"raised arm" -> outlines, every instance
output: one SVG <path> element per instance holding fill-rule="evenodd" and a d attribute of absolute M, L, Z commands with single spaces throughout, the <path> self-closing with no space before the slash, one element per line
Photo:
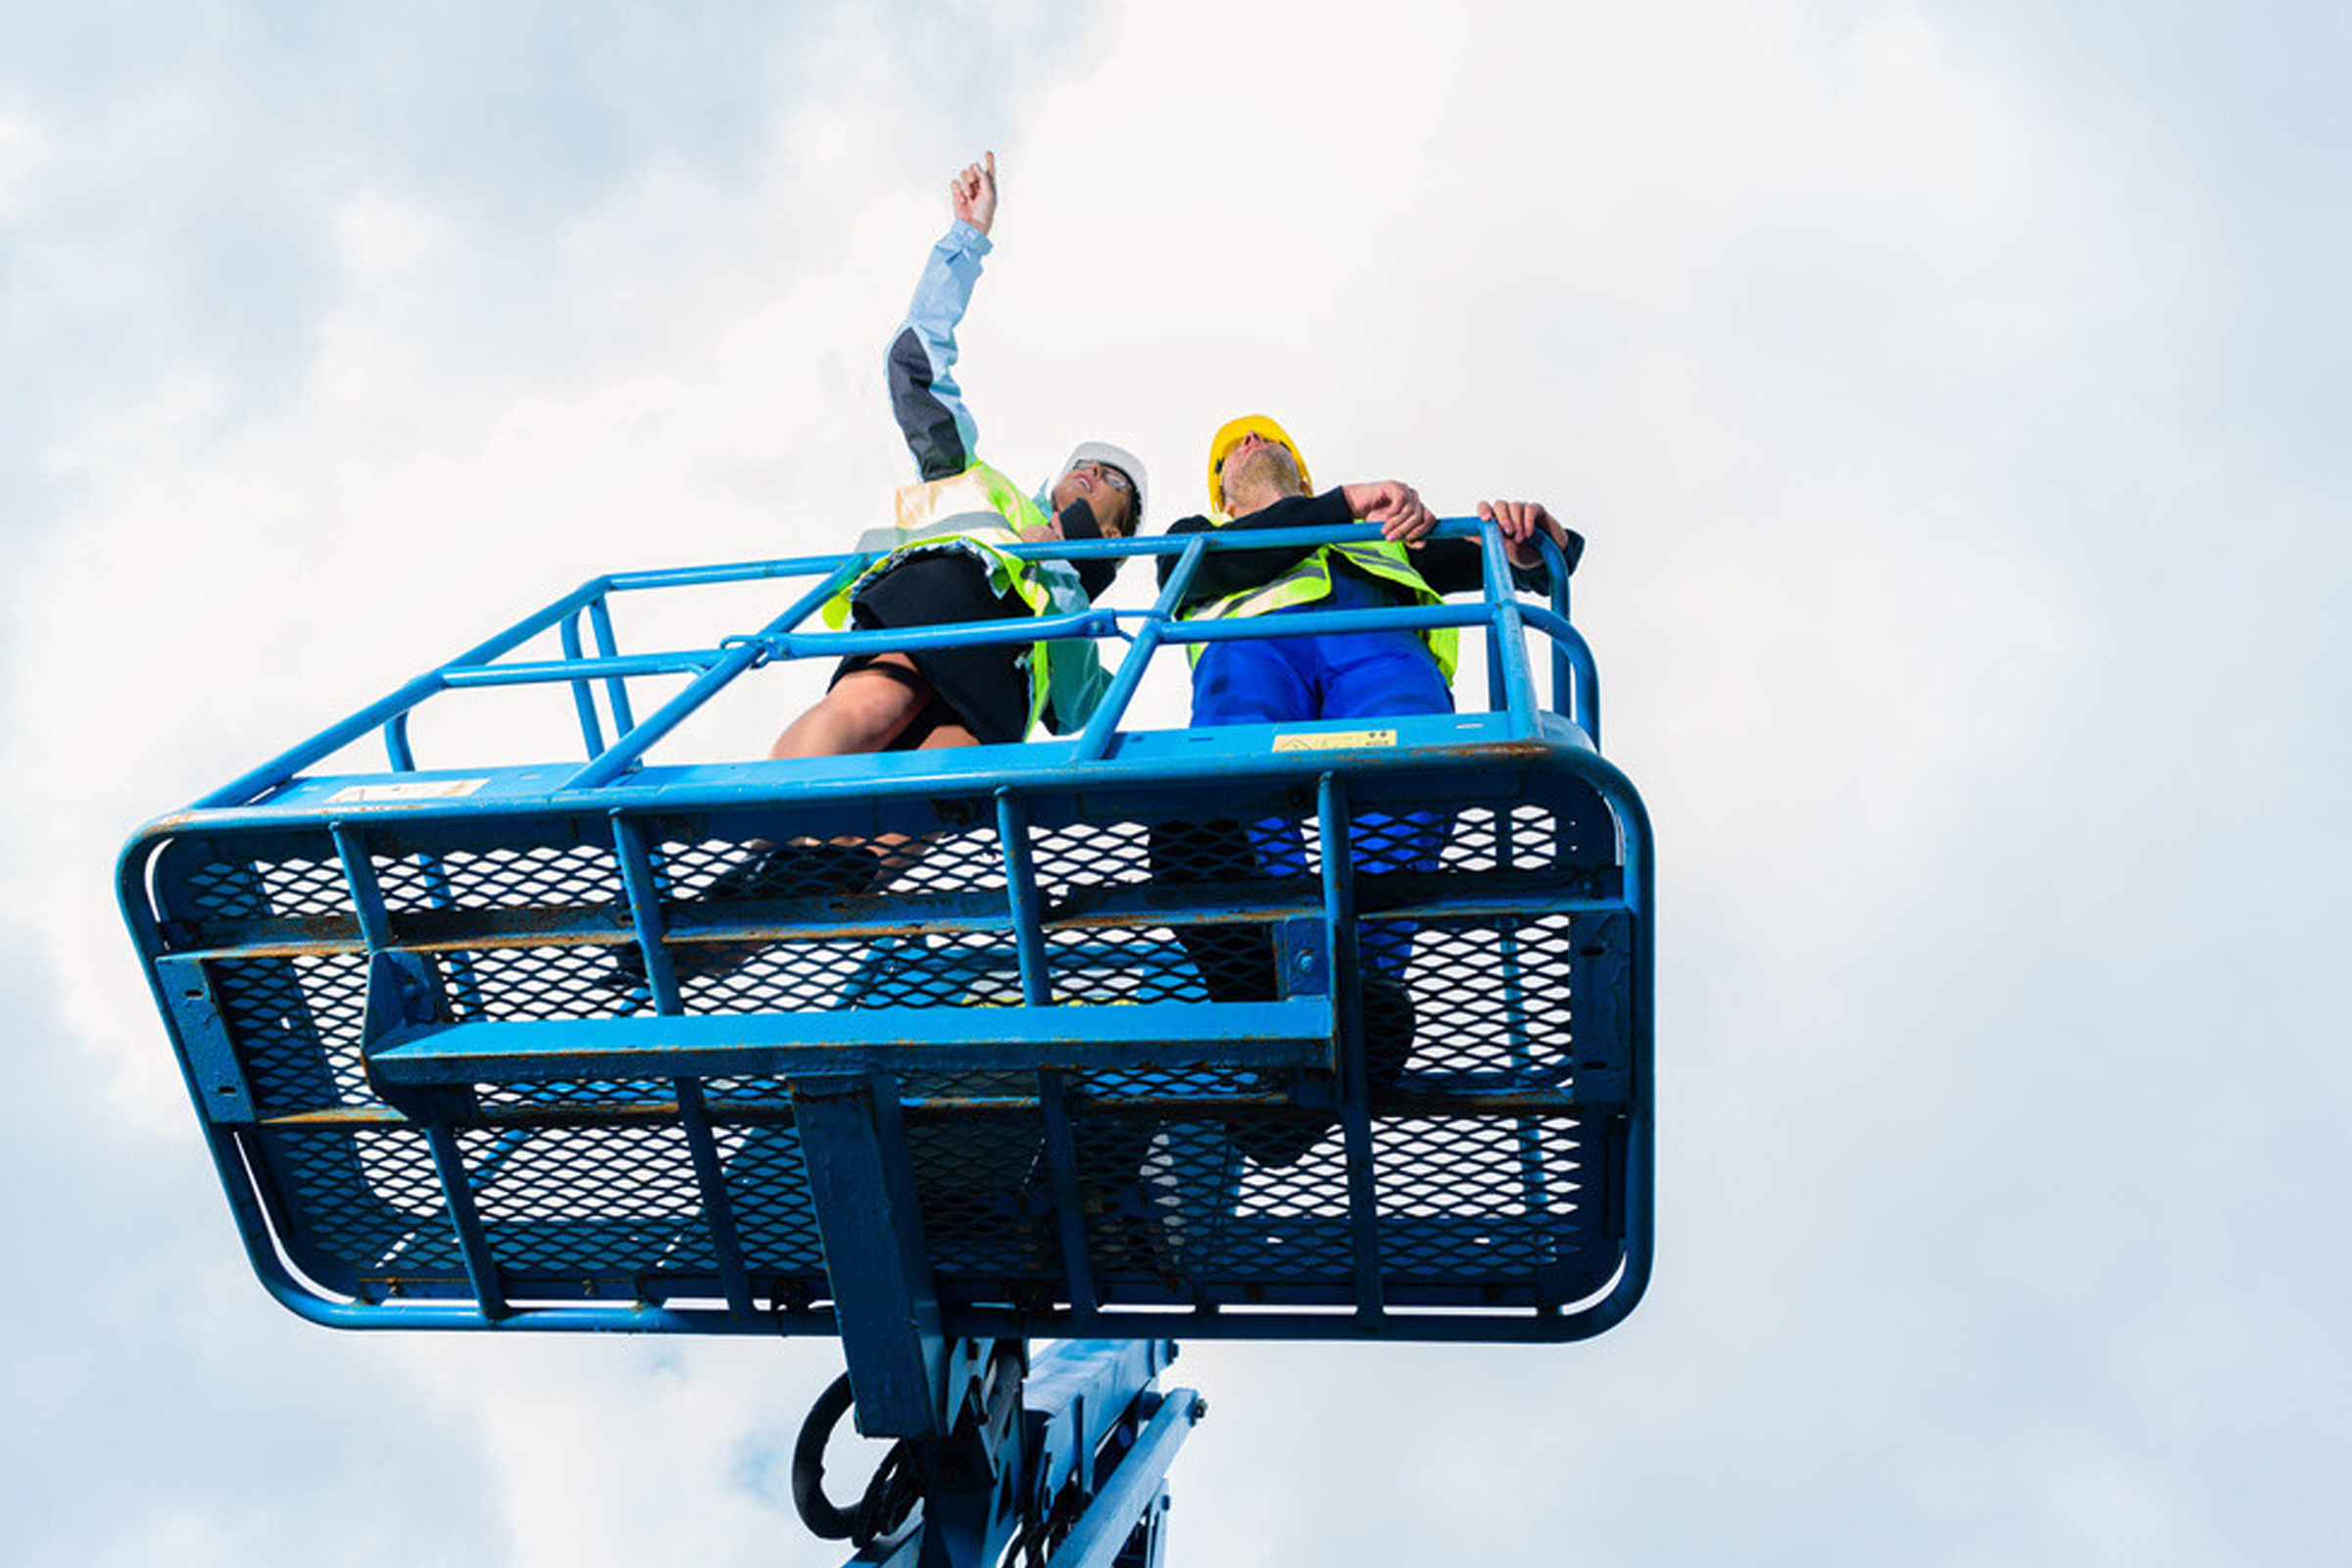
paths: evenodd
<path fill-rule="evenodd" d="M 952 373 L 957 353 L 955 336 L 992 243 L 988 236 L 997 207 L 996 172 L 992 152 L 982 164 L 968 166 L 950 182 L 953 226 L 930 252 L 904 323 L 893 337 L 886 363 L 893 411 L 922 477 L 931 480 L 960 473 L 973 462 L 977 428 Z"/>

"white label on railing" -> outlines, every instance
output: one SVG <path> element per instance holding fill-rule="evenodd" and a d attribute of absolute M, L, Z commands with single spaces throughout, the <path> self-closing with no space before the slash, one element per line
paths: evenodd
<path fill-rule="evenodd" d="M 1277 753 L 1312 751 L 1332 749 L 1393 748 L 1396 743 L 1396 732 L 1393 729 L 1378 729 L 1305 733 L 1280 734 L 1273 738 L 1272 750 Z"/>
<path fill-rule="evenodd" d="M 488 783 L 487 778 L 476 778 L 350 785 L 328 797 L 328 804 L 363 804 L 455 798 L 469 795 Z"/>

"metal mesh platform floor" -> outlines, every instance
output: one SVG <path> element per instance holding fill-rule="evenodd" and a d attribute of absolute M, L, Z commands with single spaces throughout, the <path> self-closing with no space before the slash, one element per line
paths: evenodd
<path fill-rule="evenodd" d="M 937 1299 L 958 1332 L 1266 1334 L 1564 1337 L 1638 1267 L 1635 1033 L 1642 979 L 1615 821 L 1571 749 L 1441 746 L 1357 778 L 1338 818 L 1312 770 L 1223 771 L 1187 814 L 1181 788 L 1124 758 L 1085 785 L 932 782 L 919 793 L 694 804 L 692 778 L 656 776 L 574 808 L 352 809 L 347 780 L 313 781 L 234 825 L 162 825 L 132 851 L 155 972 L 264 1270 L 343 1321 L 441 1322 L 432 1302 L 478 1319 L 831 1332 L 826 1258 L 792 1090 L 803 1078 L 888 1073 Z M 868 892 L 781 884 L 727 898 L 725 873 L 788 837 L 876 841 L 911 836 L 920 857 Z M 1153 835 L 1211 810 L 1296 836 L 1300 874 L 1180 883 L 1152 864 Z M 1295 1038 L 1233 1047 L 1205 1015 L 1276 1025 L 1281 1006 L 1211 1002 L 1199 953 L 1218 939 L 1284 955 Z M 1400 967 L 1413 1017 L 1408 1057 L 1367 1073 L 1360 983 L 1346 945 Z M 679 973 L 675 1013 L 659 1013 L 634 953 L 626 864 L 637 845 Z M 466 1042 L 456 1062 L 402 1091 L 391 1066 L 413 1037 Z M 1436 853 L 1381 873 L 1380 832 L 1409 815 Z M 1058 1016 L 1106 1037 L 1045 1043 L 1002 1066 Z M 1353 875 L 1320 854 L 1332 822 L 1351 836 Z M 1334 894 L 1358 914 L 1347 944 Z"/>

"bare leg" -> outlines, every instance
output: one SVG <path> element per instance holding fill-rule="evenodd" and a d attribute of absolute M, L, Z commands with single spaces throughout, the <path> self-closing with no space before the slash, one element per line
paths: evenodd
<path fill-rule="evenodd" d="M 768 755 L 773 760 L 881 752 L 897 739 L 930 703 L 932 694 L 927 684 L 917 689 L 890 676 L 859 668 L 841 678 L 818 703 L 796 718 L 777 738 Z M 928 847 L 928 840 L 887 833 L 872 839 L 841 838 L 831 842 L 867 849 L 881 860 L 883 878 L 894 877 L 915 864 Z M 963 725 L 949 723 L 936 726 L 918 744 L 917 751 L 976 745 L 978 739 Z M 885 654 L 878 658 L 911 671 L 916 667 L 905 654 Z"/>
<path fill-rule="evenodd" d="M 912 686 L 863 667 L 839 678 L 821 700 L 792 721 L 769 748 L 772 760 L 861 754 L 883 751 L 910 725 L 934 698 L 928 685 Z M 808 869 L 785 873 L 781 885 L 773 862 L 777 847 L 756 839 L 741 846 L 748 854 L 705 886 L 698 896 L 733 900 L 779 896 L 778 889 L 797 897 L 812 891 Z M 686 945 L 673 953 L 679 979 L 723 975 L 759 952 L 759 945 Z M 888 875 L 919 858 L 924 845 L 896 834 L 867 842 L 851 837 L 832 841 L 864 852 L 854 859 Z M 647 977 L 642 955 L 632 949 L 617 954 L 606 984 L 615 989 L 643 988 Z M 876 870 L 868 867 L 855 884 L 837 890 L 862 892 L 875 880 Z M 902 654 L 880 656 L 913 672 L 914 664 Z M 956 728 L 967 745 L 973 741 L 969 733 Z M 923 744 L 940 744 L 937 734 Z"/>
<path fill-rule="evenodd" d="M 887 833 L 864 843 L 881 858 L 883 881 L 887 881 L 909 869 L 920 860 L 932 842 L 930 838 Z M 963 725 L 948 723 L 935 727 L 915 748 L 919 751 L 978 745 L 977 738 Z"/>
<path fill-rule="evenodd" d="M 772 760 L 851 755 L 885 750 L 914 719 L 929 700 L 929 688 L 916 689 L 870 669 L 857 669 L 839 679 L 820 701 L 793 720 L 772 744 L 768 756 Z M 914 665 L 904 655 L 886 654 L 878 660 L 912 669 Z"/>

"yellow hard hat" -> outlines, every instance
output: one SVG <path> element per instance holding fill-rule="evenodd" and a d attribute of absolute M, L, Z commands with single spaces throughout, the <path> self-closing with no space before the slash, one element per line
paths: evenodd
<path fill-rule="evenodd" d="M 1297 465 L 1302 486 L 1311 495 L 1313 488 L 1304 460 L 1297 445 L 1283 428 L 1270 417 L 1255 415 L 1238 417 L 1221 426 L 1212 438 L 1208 460 L 1207 482 L 1211 511 L 1221 514 L 1226 510 L 1220 472 L 1227 457 L 1242 440 L 1253 434 L 1285 449 Z"/>

